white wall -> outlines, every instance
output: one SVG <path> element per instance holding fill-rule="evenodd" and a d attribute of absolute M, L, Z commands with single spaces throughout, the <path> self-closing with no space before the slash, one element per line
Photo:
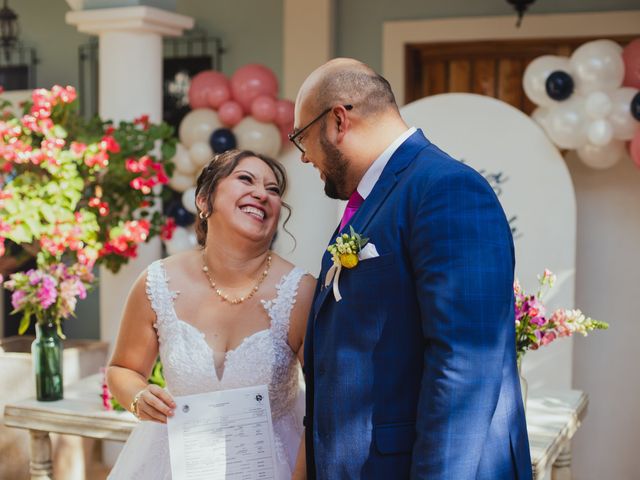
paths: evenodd
<path fill-rule="evenodd" d="M 577 240 L 576 305 L 593 317 L 610 323 L 610 330 L 603 332 L 597 332 L 585 338 L 576 338 L 574 345 L 574 387 L 588 392 L 590 401 L 588 413 L 574 440 L 574 479 L 579 480 L 597 480 L 606 479 L 629 480 L 640 478 L 640 456 L 636 450 L 640 440 L 640 352 L 638 345 L 640 338 L 640 170 L 627 160 L 606 171 L 593 170 L 570 158 L 568 162 L 577 197 Z"/>

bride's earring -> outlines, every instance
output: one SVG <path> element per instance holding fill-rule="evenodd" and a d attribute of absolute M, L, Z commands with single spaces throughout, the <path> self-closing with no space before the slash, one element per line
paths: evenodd
<path fill-rule="evenodd" d="M 200 211 L 198 215 L 201 220 L 205 220 L 208 216 L 204 211 Z"/>

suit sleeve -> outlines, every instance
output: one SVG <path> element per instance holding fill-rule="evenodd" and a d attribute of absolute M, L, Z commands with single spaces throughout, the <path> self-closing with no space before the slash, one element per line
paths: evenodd
<path fill-rule="evenodd" d="M 411 230 L 409 250 L 415 278 L 425 345 L 423 373 L 416 421 L 417 434 L 412 456 L 411 479 L 475 479 L 484 444 L 500 394 L 505 348 L 509 348 L 509 329 L 515 328 L 512 316 L 513 294 L 513 247 L 510 229 L 498 200 L 487 182 L 476 172 L 461 170 L 441 178 L 422 190 Z"/>

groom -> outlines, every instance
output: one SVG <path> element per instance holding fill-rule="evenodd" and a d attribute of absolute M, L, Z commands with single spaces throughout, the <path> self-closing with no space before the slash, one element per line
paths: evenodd
<path fill-rule="evenodd" d="M 308 478 L 324 479 L 426 479 L 473 480 L 532 479 L 527 431 L 516 368 L 513 299 L 514 250 L 509 225 L 492 189 L 477 172 L 445 154 L 414 128 L 409 128 L 401 118 L 388 82 L 366 65 L 351 59 L 335 59 L 318 68 L 305 81 L 296 99 L 294 133 L 289 137 L 302 153 L 302 161 L 318 168 L 328 197 L 349 200 L 338 232 L 349 233 L 351 229 L 369 239 L 377 254 L 340 273 L 339 286 L 342 299 L 338 302 L 331 287 L 324 286 L 332 255 L 324 254 L 316 295 L 309 320 L 304 353 L 307 390 L 306 441 Z"/>

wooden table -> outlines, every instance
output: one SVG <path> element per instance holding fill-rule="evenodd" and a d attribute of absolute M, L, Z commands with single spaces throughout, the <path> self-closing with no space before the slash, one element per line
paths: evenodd
<path fill-rule="evenodd" d="M 40 402 L 33 398 L 6 405 L 4 412 L 4 422 L 7 426 L 28 429 L 30 433 L 30 449 L 31 453 L 30 466 L 31 479 L 48 480 L 53 478 L 50 432 L 54 432 L 107 440 L 125 441 L 138 421 L 130 412 L 105 411 L 100 396 L 101 392 L 102 376 L 97 374 L 85 378 L 65 388 L 63 400 L 51 402 Z"/>
<path fill-rule="evenodd" d="M 101 375 L 94 375 L 85 378 L 73 385 L 65 388 L 65 399 L 54 402 L 40 402 L 29 399 L 5 406 L 4 421 L 7 426 L 28 429 L 31 435 L 31 459 L 30 463 L 31 479 L 44 480 L 52 479 L 51 442 L 49 436 L 50 432 L 78 435 L 92 438 L 125 441 L 138 420 L 128 412 L 104 411 L 100 397 L 101 389 Z M 583 392 L 573 390 L 530 394 L 527 404 L 527 420 L 535 480 L 549 479 L 552 472 L 553 480 L 569 480 L 571 460 L 570 440 L 577 430 L 586 412 L 587 398 Z"/>
<path fill-rule="evenodd" d="M 576 432 L 587 412 L 588 398 L 583 392 L 575 390 L 537 392 L 530 395 L 527 401 L 526 416 L 534 474 L 534 480 L 550 479 L 557 480 L 571 480 L 571 452 L 570 441 Z"/>

